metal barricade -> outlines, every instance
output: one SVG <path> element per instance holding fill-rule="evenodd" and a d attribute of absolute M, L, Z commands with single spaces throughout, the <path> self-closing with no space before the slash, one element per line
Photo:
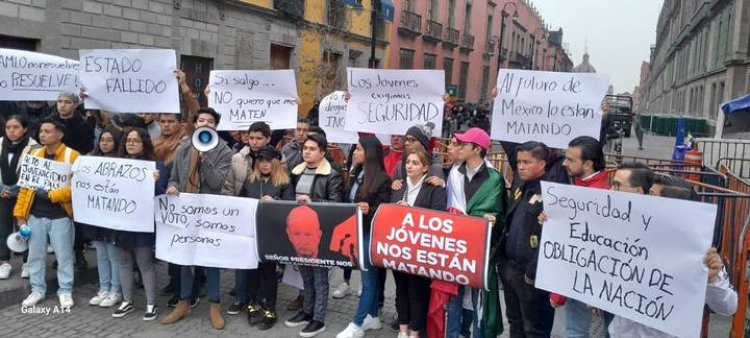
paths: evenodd
<path fill-rule="evenodd" d="M 703 152 L 703 165 L 718 168 L 723 164 L 741 178 L 750 179 L 750 140 L 734 140 L 706 138 L 697 138 L 698 148 Z"/>

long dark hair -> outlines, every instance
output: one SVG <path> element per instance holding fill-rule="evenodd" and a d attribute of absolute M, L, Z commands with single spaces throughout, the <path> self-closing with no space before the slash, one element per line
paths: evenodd
<path fill-rule="evenodd" d="M 122 138 L 122 133 L 118 130 L 114 128 L 105 128 L 101 133 L 98 138 L 96 143 L 94 149 L 91 154 L 95 156 L 113 156 L 118 155 L 120 149 L 121 143 L 124 143 L 124 140 Z M 108 132 L 112 137 L 114 141 L 114 147 L 112 153 L 108 155 L 103 153 L 100 147 L 100 143 L 101 139 Z"/>
<path fill-rule="evenodd" d="M 143 160 L 154 161 L 154 150 L 152 142 L 148 132 L 143 128 L 132 128 L 125 133 L 122 137 L 119 149 L 119 156 L 125 158 L 131 158 Z M 143 150 L 141 154 L 137 156 L 132 156 L 128 154 L 126 149 L 127 137 L 131 132 L 136 132 L 142 142 L 143 146 Z"/>
<path fill-rule="evenodd" d="M 385 169 L 383 151 L 381 142 L 375 137 L 368 136 L 360 138 L 358 143 L 362 146 L 365 154 L 364 163 L 355 167 L 353 171 L 359 174 L 360 170 L 364 170 L 364 176 L 360 191 L 360 196 L 364 197 L 368 194 L 376 191 L 380 182 L 388 177 L 387 173 Z"/>

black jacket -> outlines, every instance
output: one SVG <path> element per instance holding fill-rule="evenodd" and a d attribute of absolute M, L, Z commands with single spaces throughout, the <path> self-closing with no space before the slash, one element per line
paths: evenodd
<path fill-rule="evenodd" d="M 544 210 L 541 201 L 531 204 L 531 200 L 534 195 L 541 196 L 541 180 L 536 180 L 523 183 L 515 180 L 510 192 L 509 205 L 506 220 L 506 225 L 501 248 L 502 256 L 509 259 L 531 279 L 535 279 L 539 247 L 541 243 L 541 236 L 542 226 L 538 222 L 538 216 Z"/>
<path fill-rule="evenodd" d="M 62 140 L 65 145 L 77 151 L 82 154 L 90 153 L 94 148 L 94 127 L 86 121 L 79 112 L 75 112 L 72 118 L 66 119 L 61 118 L 58 112 L 54 111 L 51 116 L 54 119 L 59 121 L 65 126 L 67 130 Z"/>
<path fill-rule="evenodd" d="M 373 182 L 377 187 L 374 193 L 369 193 L 364 196 L 361 195 L 362 184 L 358 185 L 354 200 L 350 200 L 351 190 L 357 177 L 362 170 L 361 167 L 357 167 L 352 172 L 349 178 L 349 182 L 345 201 L 353 203 L 366 202 L 369 206 L 369 210 L 368 214 L 364 215 L 362 220 L 363 224 L 363 232 L 369 235 L 372 219 L 380 204 L 390 202 L 391 186 L 392 181 L 389 176 L 385 172 Z"/>
<path fill-rule="evenodd" d="M 517 151 L 518 143 L 502 141 L 501 144 L 508 157 L 508 161 L 514 174 L 508 200 L 509 204 L 506 216 L 506 225 L 500 244 L 502 256 L 509 259 L 531 279 L 535 279 L 539 246 L 541 242 L 541 231 L 542 227 L 538 222 L 538 216 L 543 210 L 542 203 L 528 204 L 533 195 L 541 195 L 541 180 L 564 184 L 571 183 L 563 164 L 564 157 L 558 155 L 556 150 L 552 149 L 550 156 L 547 160 L 544 176 L 539 180 L 523 182 L 518 174 L 517 161 Z"/>
<path fill-rule="evenodd" d="M 445 188 L 434 186 L 427 184 L 423 184 L 418 194 L 413 207 L 415 207 L 445 212 L 447 208 L 447 194 Z M 404 194 L 408 188 L 406 183 L 404 183 L 399 191 L 393 191 L 391 195 L 391 202 L 396 203 L 404 198 Z"/>
<path fill-rule="evenodd" d="M 294 187 L 290 184 L 286 184 L 279 186 L 275 186 L 270 182 L 266 182 L 263 180 L 257 180 L 250 183 L 249 178 L 245 183 L 240 194 L 240 196 L 259 199 L 267 195 L 272 197 L 276 200 L 295 200 L 295 194 Z"/>
<path fill-rule="evenodd" d="M 339 172 L 333 169 L 328 161 L 324 159 L 317 168 L 315 176 L 309 196 L 313 202 L 343 202 L 344 187 L 343 180 Z M 291 174 L 292 184 L 295 188 L 306 167 L 306 163 L 303 162 L 292 169 Z"/>

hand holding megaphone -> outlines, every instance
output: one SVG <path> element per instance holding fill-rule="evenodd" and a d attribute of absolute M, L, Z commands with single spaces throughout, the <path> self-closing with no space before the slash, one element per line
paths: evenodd
<path fill-rule="evenodd" d="M 31 232 L 30 227 L 25 224 L 21 226 L 18 232 L 15 232 L 9 235 L 6 241 L 6 243 L 9 249 L 14 252 L 21 253 L 28 249 L 28 239 L 30 238 Z"/>

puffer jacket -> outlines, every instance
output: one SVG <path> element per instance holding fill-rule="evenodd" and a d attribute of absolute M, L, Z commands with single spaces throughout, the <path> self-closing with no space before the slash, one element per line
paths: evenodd
<path fill-rule="evenodd" d="M 341 202 L 343 199 L 343 180 L 339 172 L 333 169 L 330 163 L 324 158 L 317 168 L 315 173 L 315 177 L 311 188 L 310 199 L 314 202 Z M 301 176 L 304 172 L 307 164 L 303 162 L 295 167 L 291 173 L 293 185 L 296 186 Z"/>
<path fill-rule="evenodd" d="M 250 155 L 252 151 L 249 146 L 244 146 L 240 151 L 231 156 L 231 166 L 225 178 L 221 193 L 223 195 L 237 196 L 239 195 L 245 181 L 248 177 L 253 168 L 253 159 Z"/>
<path fill-rule="evenodd" d="M 35 196 L 35 191 L 31 189 L 21 188 L 13 213 L 15 218 L 28 218 L 32 207 Z M 49 192 L 49 198 L 52 203 L 60 203 L 63 208 L 69 217 L 73 218 L 72 198 L 71 187 L 68 185 Z M 73 164 L 79 155 L 79 153 L 63 144 L 62 143 L 55 153 L 55 161 Z M 33 155 L 37 157 L 43 158 L 47 148 L 46 146 L 33 151 Z"/>

